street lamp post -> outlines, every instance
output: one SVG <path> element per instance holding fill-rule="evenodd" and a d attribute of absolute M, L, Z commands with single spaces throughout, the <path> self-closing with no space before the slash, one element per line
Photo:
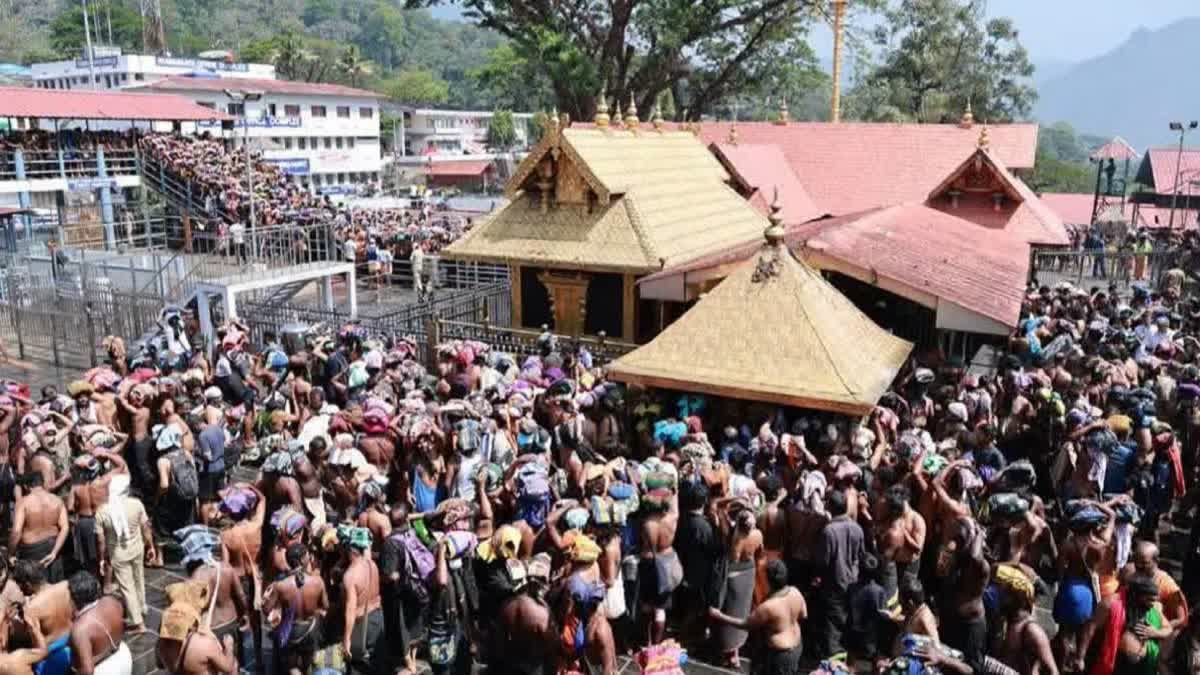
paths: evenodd
<path fill-rule="evenodd" d="M 243 145 L 248 185 L 248 207 L 249 217 L 248 227 L 250 231 L 252 251 L 257 252 L 256 217 L 254 199 L 255 195 L 254 191 L 253 170 L 250 155 L 248 129 L 249 131 L 249 120 L 246 103 L 252 101 L 259 101 L 262 97 L 262 92 L 225 89 L 225 94 L 232 100 L 242 104 L 243 138 Z"/>
<path fill-rule="evenodd" d="M 1169 219 L 1169 223 L 1168 230 L 1173 229 L 1173 224 L 1180 186 L 1180 175 L 1182 155 L 1185 135 L 1188 131 L 1195 130 L 1200 125 L 1200 121 L 1192 120 L 1185 125 L 1181 122 L 1171 122 L 1168 129 L 1179 132 L 1179 140 L 1176 171 L 1173 182 L 1172 204 Z"/>

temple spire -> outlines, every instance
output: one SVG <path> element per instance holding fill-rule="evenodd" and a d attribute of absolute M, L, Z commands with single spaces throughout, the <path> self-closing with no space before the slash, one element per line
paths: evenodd
<path fill-rule="evenodd" d="M 987 151 L 990 145 L 989 131 L 986 122 L 981 129 L 978 141 L 978 149 Z"/>
<path fill-rule="evenodd" d="M 602 89 L 599 96 L 594 119 L 595 125 L 599 128 L 604 128 L 608 127 L 610 122 L 609 107 L 607 103 L 605 94 Z"/>
<path fill-rule="evenodd" d="M 964 112 L 960 120 L 960 125 L 964 128 L 972 128 L 974 121 L 971 100 L 968 98 L 967 104 Z"/>
<path fill-rule="evenodd" d="M 631 131 L 638 129 L 640 122 L 636 105 L 633 94 L 630 94 L 629 103 L 625 113 L 625 124 Z"/>
<path fill-rule="evenodd" d="M 661 106 L 656 102 L 651 115 L 651 122 L 654 129 L 658 131 L 663 131 L 664 120 L 662 115 Z"/>

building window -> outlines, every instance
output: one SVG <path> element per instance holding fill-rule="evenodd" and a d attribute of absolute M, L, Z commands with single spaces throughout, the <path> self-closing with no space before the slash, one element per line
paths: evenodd
<path fill-rule="evenodd" d="M 332 138 L 330 137 L 325 137 L 324 140 L 324 145 L 325 149 L 330 149 L 333 147 L 332 144 Z"/>
<path fill-rule="evenodd" d="M 120 77 L 122 82 L 124 82 L 128 81 L 128 73 L 122 73 Z"/>
<path fill-rule="evenodd" d="M 342 118 L 350 118 L 350 106 L 337 106 L 336 110 L 337 112 L 337 117 Z"/>
<path fill-rule="evenodd" d="M 342 149 L 343 147 L 343 138 L 341 137 L 336 137 L 335 140 L 335 144 L 337 149 Z"/>
<path fill-rule="evenodd" d="M 231 103 L 233 102 L 227 104 L 227 108 L 226 112 L 230 115 L 237 116 L 244 116 L 245 112 L 244 103 Z"/>
<path fill-rule="evenodd" d="M 347 147 L 351 149 L 355 147 L 355 139 L 352 137 L 347 137 L 346 139 Z"/>
<path fill-rule="evenodd" d="M 297 145 L 298 149 L 303 150 L 307 149 L 307 137 L 297 137 Z"/>
<path fill-rule="evenodd" d="M 285 116 L 292 117 L 299 117 L 301 113 L 300 112 L 300 105 L 285 105 L 284 108 Z"/>
<path fill-rule="evenodd" d="M 326 106 L 317 106 L 313 105 L 315 106 L 311 106 L 311 117 L 317 117 L 322 118 L 326 117 Z"/>
<path fill-rule="evenodd" d="M 197 105 L 201 106 L 206 108 L 215 110 L 217 105 L 213 102 L 207 101 L 196 101 Z"/>
<path fill-rule="evenodd" d="M 104 76 L 105 80 L 105 84 L 106 88 L 112 88 L 113 85 L 111 75 L 107 74 Z"/>
<path fill-rule="evenodd" d="M 337 176 L 337 182 L 340 184 L 344 184 L 347 182 L 345 173 L 338 173 Z"/>
<path fill-rule="evenodd" d="M 143 81 L 145 76 L 141 73 L 135 73 L 134 78 L 137 81 Z"/>
<path fill-rule="evenodd" d="M 283 141 L 285 149 L 292 149 L 293 143 L 292 138 L 288 137 L 284 137 Z"/>
<path fill-rule="evenodd" d="M 374 110 L 370 107 L 360 107 L 359 112 L 360 118 L 367 119 L 373 118 Z"/>
<path fill-rule="evenodd" d="M 271 103 L 267 105 L 268 115 L 272 117 L 277 116 L 277 108 L 275 103 Z"/>

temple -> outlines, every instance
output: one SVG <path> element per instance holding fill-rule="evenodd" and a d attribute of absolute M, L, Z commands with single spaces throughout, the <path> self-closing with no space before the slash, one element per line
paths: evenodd
<path fill-rule="evenodd" d="M 563 335 L 603 335 L 640 342 L 655 334 L 663 322 L 659 304 L 644 303 L 635 284 L 640 277 L 739 245 L 761 234 L 769 222 L 726 183 L 731 178 L 719 162 L 692 133 L 666 130 L 656 113 L 652 126 L 642 127 L 632 106 L 619 126 L 608 119 L 607 107 L 602 105 L 595 127 L 571 127 L 565 117 L 551 128 L 518 167 L 508 185 L 509 203 L 443 252 L 446 257 L 501 262 L 511 265 L 513 324 L 526 327 L 548 325 Z"/>
<path fill-rule="evenodd" d="M 786 244 L 779 214 L 782 206 L 775 202 L 773 224 L 751 259 L 740 262 L 727 278 L 652 341 L 612 363 L 608 370 L 611 378 L 627 383 L 862 416 L 869 412 L 889 386 L 912 349 L 912 344 L 896 337 L 875 324 L 817 272 L 794 255 Z"/>

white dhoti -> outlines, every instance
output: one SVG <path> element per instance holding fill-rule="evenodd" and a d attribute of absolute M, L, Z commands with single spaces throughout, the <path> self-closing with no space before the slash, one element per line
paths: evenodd
<path fill-rule="evenodd" d="M 131 675 L 133 668 L 133 661 L 131 651 L 123 641 L 118 647 L 117 650 L 102 661 L 94 665 L 93 671 L 94 675 Z"/>
<path fill-rule="evenodd" d="M 614 620 L 625 614 L 626 610 L 625 591 L 625 587 L 622 570 L 618 569 L 617 576 L 607 587 L 603 603 L 606 617 L 610 620 Z"/>
<path fill-rule="evenodd" d="M 303 498 L 304 507 L 309 516 L 310 531 L 315 534 L 323 528 L 326 522 L 325 504 L 323 498 L 323 489 L 316 497 L 310 498 Z"/>

